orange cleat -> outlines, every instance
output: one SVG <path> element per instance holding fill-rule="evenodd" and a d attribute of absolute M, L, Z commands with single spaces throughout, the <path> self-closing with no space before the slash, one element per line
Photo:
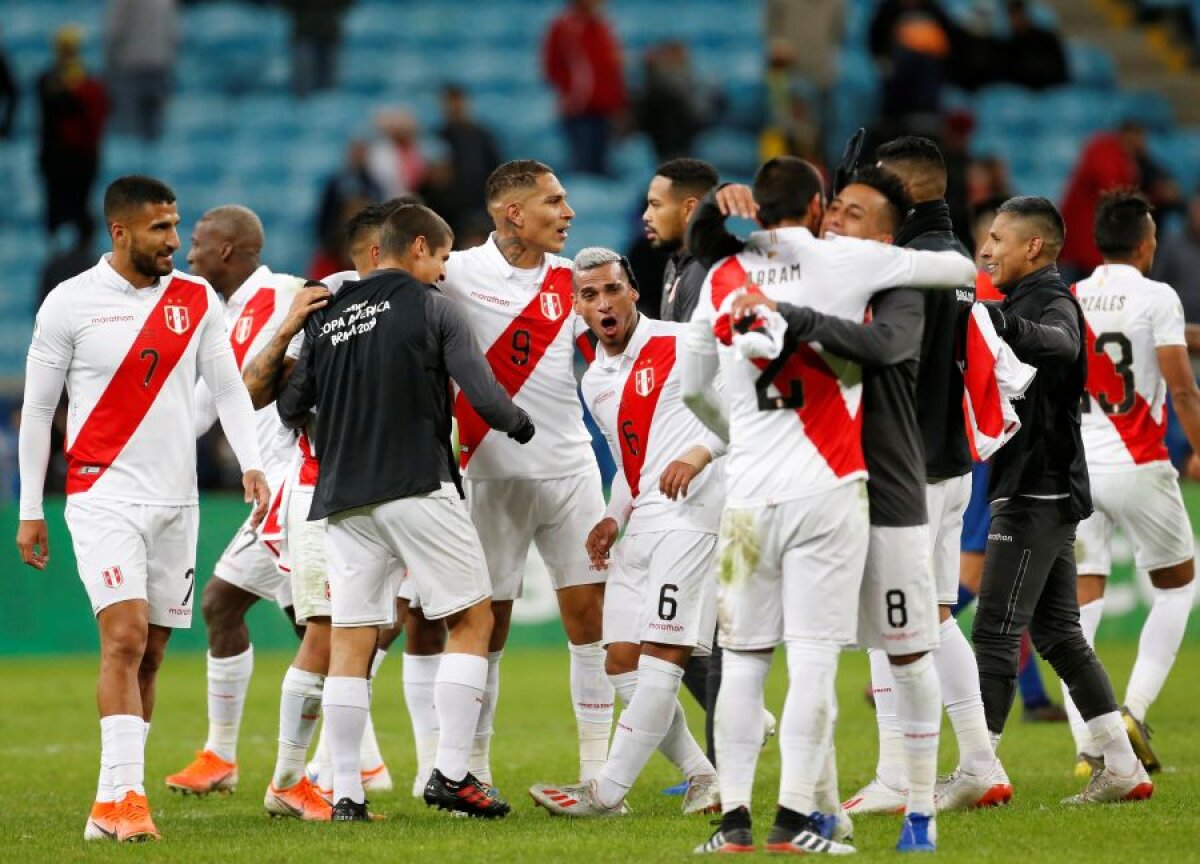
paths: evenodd
<path fill-rule="evenodd" d="M 270 783 L 264 799 L 264 808 L 274 817 L 288 817 L 308 821 L 331 821 L 332 808 L 329 802 L 321 796 L 317 788 L 304 776 L 293 786 L 282 789 L 278 789 Z"/>
<path fill-rule="evenodd" d="M 223 760 L 211 751 L 203 750 L 197 752 L 196 758 L 181 771 L 166 778 L 166 785 L 173 790 L 184 794 L 205 795 L 215 791 L 227 794 L 235 791 L 238 780 L 237 765 Z"/>
<path fill-rule="evenodd" d="M 115 816 L 116 838 L 119 842 L 141 842 L 162 839 L 152 819 L 146 796 L 130 790 L 122 800 L 115 805 Z"/>
<path fill-rule="evenodd" d="M 84 839 L 89 841 L 96 840 L 117 840 L 117 833 L 116 815 L 117 807 L 116 802 L 110 802 L 95 801 L 84 830 Z"/>

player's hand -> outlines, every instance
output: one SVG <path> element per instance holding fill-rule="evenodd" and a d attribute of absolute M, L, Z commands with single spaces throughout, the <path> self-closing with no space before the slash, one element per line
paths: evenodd
<path fill-rule="evenodd" d="M 1200 456 L 1194 451 L 1188 458 L 1185 470 L 1185 475 L 1189 480 L 1200 481 Z"/>
<path fill-rule="evenodd" d="M 758 205 L 754 200 L 751 188 L 743 184 L 729 184 L 719 189 L 716 194 L 715 199 L 722 214 L 726 216 L 733 216 L 752 220 L 756 218 L 758 213 Z"/>
<path fill-rule="evenodd" d="M 585 542 L 585 547 L 592 565 L 599 570 L 606 570 L 611 549 L 617 539 L 620 530 L 616 520 L 611 517 L 605 517 L 590 532 Z"/>
<path fill-rule="evenodd" d="M 245 503 L 253 503 L 254 507 L 251 517 L 251 527 L 257 528 L 265 517 L 269 506 L 271 493 L 264 473 L 259 470 L 251 470 L 243 474 L 244 499 Z"/>
<path fill-rule="evenodd" d="M 290 339 L 302 330 L 309 315 L 327 305 L 332 294 L 324 285 L 318 282 L 308 284 L 295 295 L 287 315 L 277 332 L 280 338 Z"/>
<path fill-rule="evenodd" d="M 702 469 L 681 460 L 675 460 L 669 464 L 660 477 L 660 492 L 670 500 L 675 501 L 681 496 L 686 498 L 690 483 Z"/>
<path fill-rule="evenodd" d="M 529 442 L 534 436 L 536 430 L 532 420 L 527 413 L 523 409 L 517 408 L 521 416 L 521 421 L 519 427 L 508 433 L 508 437 L 514 440 L 519 444 L 523 445 Z"/>
<path fill-rule="evenodd" d="M 778 303 L 774 300 L 759 292 L 756 285 L 753 290 L 749 290 L 736 296 L 731 307 L 731 319 L 735 321 L 754 314 L 755 307 L 764 306 L 773 311 L 778 311 Z"/>
<path fill-rule="evenodd" d="M 49 560 L 48 532 L 46 523 L 44 519 L 35 520 L 20 520 L 16 540 L 23 562 L 32 567 L 39 570 L 44 570 Z"/>

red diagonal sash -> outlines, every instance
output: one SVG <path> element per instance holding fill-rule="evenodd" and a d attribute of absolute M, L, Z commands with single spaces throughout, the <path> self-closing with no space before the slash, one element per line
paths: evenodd
<path fill-rule="evenodd" d="M 650 442 L 652 422 L 656 407 L 676 359 L 676 340 L 674 336 L 656 336 L 649 339 L 640 351 L 624 387 L 617 417 L 622 464 L 627 482 L 635 500 L 640 493 L 640 480 Z"/>
<path fill-rule="evenodd" d="M 238 368 L 241 369 L 249 348 L 270 319 L 275 309 L 276 293 L 274 287 L 263 287 L 253 295 L 234 324 L 230 334 L 231 343 Z"/>
<path fill-rule="evenodd" d="M 204 285 L 176 278 L 169 283 L 160 300 L 149 314 L 145 323 L 67 452 L 68 474 L 66 484 L 67 494 L 73 494 L 88 491 L 111 465 L 140 425 L 201 324 L 209 305 Z"/>
<path fill-rule="evenodd" d="M 1135 391 L 1132 406 L 1127 412 L 1119 414 L 1104 414 L 1114 427 L 1135 464 L 1167 460 L 1169 455 L 1165 445 L 1165 424 L 1157 422 L 1153 417 L 1150 405 L 1143 396 Z M 1103 395 L 1109 404 L 1118 404 L 1126 399 L 1125 384 L 1107 351 L 1095 349 L 1096 336 L 1085 317 L 1087 361 L 1086 390 L 1094 404 L 1092 410 L 1102 410 L 1099 396 Z"/>
<path fill-rule="evenodd" d="M 570 317 L 571 307 L 571 269 L 552 267 L 547 274 L 539 292 L 511 322 L 486 353 L 486 358 L 499 383 L 511 397 L 515 397 L 532 374 L 550 346 Z M 471 406 L 460 390 L 454 407 L 461 449 L 461 466 L 465 468 L 490 428 Z"/>

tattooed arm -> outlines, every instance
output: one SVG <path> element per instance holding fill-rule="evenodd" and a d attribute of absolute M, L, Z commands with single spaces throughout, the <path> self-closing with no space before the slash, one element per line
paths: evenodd
<path fill-rule="evenodd" d="M 319 283 L 308 283 L 294 298 L 288 315 L 273 338 L 264 349 L 246 364 L 242 376 L 255 409 L 260 409 L 275 401 L 295 366 L 296 358 L 288 355 L 288 349 L 296 335 L 302 331 L 306 320 L 311 313 L 327 305 L 331 295 L 327 288 Z"/>

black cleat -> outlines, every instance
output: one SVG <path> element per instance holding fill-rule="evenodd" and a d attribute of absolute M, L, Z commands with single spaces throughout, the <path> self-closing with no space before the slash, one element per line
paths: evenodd
<path fill-rule="evenodd" d="M 449 781 L 439 770 L 435 769 L 425 787 L 423 796 L 427 806 L 436 806 L 438 809 L 480 818 L 504 818 L 510 811 L 509 804 L 497 796 L 493 788 L 482 783 L 469 773 L 459 782 Z"/>
<path fill-rule="evenodd" d="M 367 802 L 357 803 L 348 797 L 339 800 L 332 808 L 331 821 L 335 822 L 372 821 L 367 809 Z"/>

